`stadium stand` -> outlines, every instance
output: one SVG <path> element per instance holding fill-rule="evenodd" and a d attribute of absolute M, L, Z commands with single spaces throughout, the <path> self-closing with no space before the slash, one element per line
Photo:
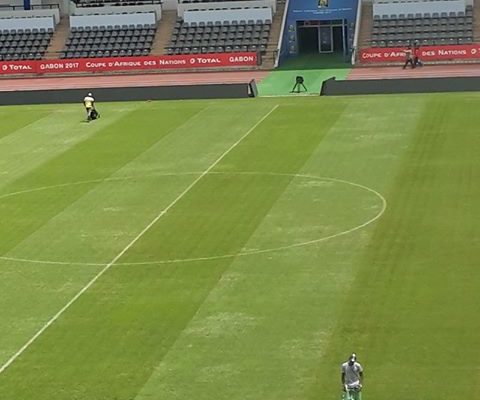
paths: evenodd
<path fill-rule="evenodd" d="M 192 3 L 206 3 L 213 2 L 217 3 L 233 1 L 239 1 L 237 0 L 180 0 L 179 3 L 187 4 Z M 244 1 L 255 1 L 253 0 L 241 0 Z"/>
<path fill-rule="evenodd" d="M 172 33 L 171 40 L 166 49 L 166 54 L 186 54 L 236 52 L 255 51 L 265 52 L 269 38 L 271 26 L 271 20 L 225 21 L 190 23 L 178 20 Z"/>
<path fill-rule="evenodd" d="M 180 0 L 177 9 L 178 18 L 175 25 L 172 29 L 170 40 L 164 47 L 164 54 L 198 54 L 232 52 L 260 52 L 264 54 L 269 50 L 269 40 L 272 35 L 273 20 L 277 21 L 274 33 L 279 34 L 276 30 L 281 22 L 276 16 L 277 2 L 273 0 L 222 0 L 218 1 L 212 0 Z"/>
<path fill-rule="evenodd" d="M 134 0 L 136 1 L 128 0 L 73 0 L 77 7 L 93 7 L 116 6 L 136 6 L 150 4 L 162 4 L 162 0 Z"/>
<path fill-rule="evenodd" d="M 156 31 L 156 26 L 152 24 L 142 24 L 144 25 L 100 26 L 72 27 L 70 33 L 66 42 L 66 46 L 60 56 L 62 58 L 85 58 L 108 57 L 141 56 L 145 56 L 150 54 Z"/>
<path fill-rule="evenodd" d="M 35 29 L 18 29 L 2 30 L 0 34 L 0 61 L 33 60 L 39 60 L 43 58 L 49 44 L 54 31 L 53 28 L 43 29 L 45 28 Z"/>
<path fill-rule="evenodd" d="M 176 9 L 166 12 L 165 24 L 162 17 L 162 0 L 72 0 L 68 14 L 61 16 L 54 14 L 52 23 L 53 28 L 43 29 L 0 29 L 0 61 L 53 59 L 58 58 L 66 59 L 145 56 L 152 54 L 166 54 L 171 55 L 246 52 L 260 52 L 264 55 L 274 53 L 269 38 L 279 34 L 281 15 L 277 18 L 275 14 L 276 2 L 272 0 L 244 0 L 242 4 L 233 3 L 229 0 L 221 0 L 225 5 L 212 4 L 211 0 L 184 0 L 185 7 L 177 3 Z M 193 6 L 194 1 L 204 3 L 203 8 Z M 272 20 L 276 20 L 276 25 L 272 25 Z"/>
<path fill-rule="evenodd" d="M 417 13 L 382 15 L 374 15 L 371 37 L 371 47 L 393 47 L 404 46 L 416 42 L 422 45 L 445 45 L 468 44 L 473 43 L 473 7 L 467 4 L 465 11 L 450 12 Z"/>

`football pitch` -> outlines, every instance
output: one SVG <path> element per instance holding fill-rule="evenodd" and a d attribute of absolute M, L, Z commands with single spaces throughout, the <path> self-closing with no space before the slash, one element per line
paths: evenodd
<path fill-rule="evenodd" d="M 432 95 L 272 98 L 213 101 L 132 102 L 99 104 L 101 119 L 86 124 L 82 105 L 0 107 L 0 400 L 339 400 L 341 392 L 340 365 L 354 351 L 365 369 L 363 400 L 418 400 L 478 398 L 480 390 L 480 160 L 480 94 L 440 94 Z"/>

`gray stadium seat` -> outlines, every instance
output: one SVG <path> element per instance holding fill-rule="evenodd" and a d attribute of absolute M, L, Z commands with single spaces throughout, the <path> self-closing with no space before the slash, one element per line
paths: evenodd
<path fill-rule="evenodd" d="M 45 30 L 31 29 L 14 29 L 1 31 L 0 38 L 0 54 L 3 60 L 30 60 L 43 58 L 45 52 L 50 42 L 51 34 Z"/>
<path fill-rule="evenodd" d="M 155 30 L 148 24 L 148 30 L 144 29 L 146 25 L 131 25 L 99 26 L 85 27 L 84 31 L 79 31 L 79 29 L 71 30 L 64 51 L 67 55 L 70 52 L 82 52 L 79 57 L 106 57 L 110 56 L 115 57 L 130 56 L 135 54 L 148 55 L 154 39 Z M 144 36 L 151 30 L 153 35 Z"/>
<path fill-rule="evenodd" d="M 453 12 L 433 13 L 432 14 L 410 13 L 397 15 L 375 15 L 371 35 L 371 45 L 375 47 L 394 46 L 400 46 L 405 45 L 412 41 L 417 40 L 421 41 L 422 45 L 438 44 L 438 45 L 471 43 L 473 40 L 473 9 L 470 5 L 462 12 L 457 13 Z M 254 35 L 254 40 L 258 40 L 258 35 Z"/>

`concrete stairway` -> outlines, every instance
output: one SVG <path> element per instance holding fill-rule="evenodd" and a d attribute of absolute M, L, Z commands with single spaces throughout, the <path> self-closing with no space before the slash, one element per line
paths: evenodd
<path fill-rule="evenodd" d="M 66 40 L 69 34 L 69 19 L 67 15 L 61 18 L 59 23 L 56 27 L 52 38 L 46 52 L 45 57 L 47 59 L 54 59 L 59 58 L 59 53 L 64 48 Z"/>
<path fill-rule="evenodd" d="M 373 26 L 373 7 L 372 2 L 363 1 L 362 4 L 361 15 L 360 28 L 357 47 L 360 48 L 370 47 L 371 43 L 371 38 Z"/>
<path fill-rule="evenodd" d="M 260 68 L 270 70 L 274 68 L 275 59 L 277 51 L 278 44 L 280 40 L 280 35 L 282 24 L 283 16 L 285 8 L 285 0 L 277 0 L 277 9 L 272 21 L 272 23 L 269 40 L 267 47 L 266 53 L 262 55 L 262 64 Z"/>
<path fill-rule="evenodd" d="M 162 11 L 162 18 L 159 23 L 157 29 L 151 52 L 152 55 L 160 55 L 165 54 L 164 51 L 170 40 L 177 16 L 177 12 L 174 10 L 167 11 Z"/>
<path fill-rule="evenodd" d="M 475 43 L 476 43 L 480 42 L 480 1 L 476 0 L 474 0 L 473 5 L 473 39 Z"/>

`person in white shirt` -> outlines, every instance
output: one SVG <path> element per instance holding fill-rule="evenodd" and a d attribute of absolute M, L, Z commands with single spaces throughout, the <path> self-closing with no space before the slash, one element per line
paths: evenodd
<path fill-rule="evenodd" d="M 405 58 L 405 62 L 402 68 L 404 69 L 406 68 L 409 63 L 412 69 L 415 68 L 414 60 L 413 56 L 413 52 L 411 46 L 409 45 L 404 51 Z"/>
<path fill-rule="evenodd" d="M 95 106 L 94 101 L 95 103 L 94 97 L 93 99 L 92 93 L 88 93 L 86 97 L 84 98 L 83 102 L 86 110 L 87 116 L 87 120 L 88 122 L 92 120 L 91 115 L 93 109 L 94 111 Z"/>
<path fill-rule="evenodd" d="M 341 367 L 341 373 L 342 389 L 344 392 L 344 399 L 349 400 L 361 400 L 361 391 L 363 383 L 363 368 L 361 364 L 357 362 L 357 358 L 354 352 L 349 358 L 347 362 L 343 363 Z"/>

